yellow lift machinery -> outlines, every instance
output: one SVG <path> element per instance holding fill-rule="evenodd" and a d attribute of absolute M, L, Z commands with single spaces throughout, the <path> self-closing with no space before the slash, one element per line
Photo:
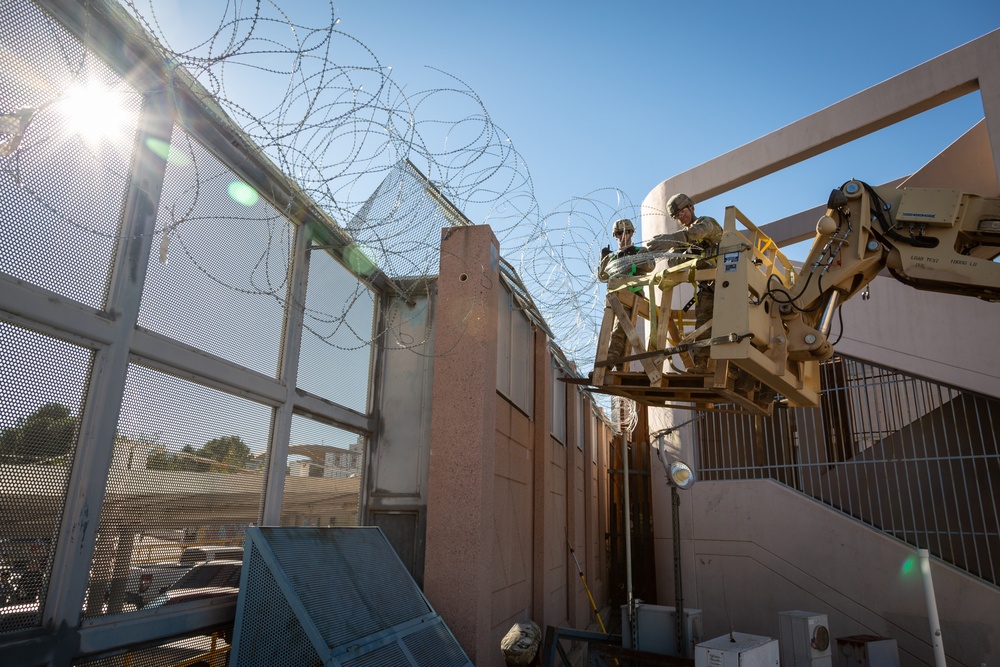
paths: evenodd
<path fill-rule="evenodd" d="M 727 207 L 715 269 L 695 269 L 699 256 L 644 276 L 610 279 L 592 376 L 576 381 L 598 392 L 626 397 L 645 405 L 694 409 L 728 409 L 770 415 L 775 391 L 794 407 L 818 407 L 820 387 L 819 362 L 832 356 L 834 350 L 828 338 L 836 310 L 884 270 L 902 282 L 919 289 L 977 297 L 989 301 L 1000 301 L 1000 200 L 946 189 L 875 188 L 853 179 L 831 193 L 826 214 L 818 221 L 815 241 L 800 270 L 796 269 L 765 234 L 734 206 Z M 681 284 L 714 281 L 715 293 L 712 320 L 696 328 L 693 314 L 671 307 L 674 289 Z M 606 353 L 615 319 L 620 321 L 628 339 L 624 357 L 609 360 Z M 707 372 L 692 373 L 691 350 L 708 345 L 711 352 Z M 648 340 L 644 341 L 637 327 L 639 318 L 647 321 Z M 639 362 L 642 372 L 631 371 L 632 362 Z"/>

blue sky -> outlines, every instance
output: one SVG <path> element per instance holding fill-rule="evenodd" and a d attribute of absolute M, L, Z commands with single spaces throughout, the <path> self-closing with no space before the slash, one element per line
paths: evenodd
<path fill-rule="evenodd" d="M 613 197 L 612 208 L 629 201 L 636 206 L 661 181 L 788 124 L 1000 27 L 1000 3 L 995 0 L 843 2 L 839 3 L 710 1 L 545 2 L 521 0 L 499 3 L 440 0 L 422 3 L 403 0 L 285 0 L 261 6 L 262 16 L 281 17 L 276 7 L 294 22 L 316 26 L 328 24 L 331 13 L 341 21 L 336 28 L 371 51 L 338 38 L 327 57 L 337 64 L 378 62 L 391 70 L 392 80 L 406 97 L 444 85 L 460 85 L 440 72 L 454 76 L 480 97 L 492 122 L 505 132 L 528 166 L 542 217 L 576 197 Z M 704 203 L 698 212 L 721 218 L 726 204 L 736 204 L 759 225 L 822 203 L 831 189 L 854 177 L 877 184 L 913 172 L 983 116 L 978 92 L 765 180 Z M 155 17 L 174 48 L 182 51 L 208 37 L 219 23 L 228 3 L 155 0 L 132 0 L 140 13 Z M 270 97 L 259 73 L 244 86 L 231 66 L 226 71 L 227 97 L 245 106 Z M 416 110 L 423 119 L 464 112 L 435 106 L 432 99 Z M 229 4 L 243 17 L 254 14 L 254 3 Z M 610 240 L 606 228 L 596 232 L 601 245 Z"/>
<path fill-rule="evenodd" d="M 411 110 L 430 151 L 443 153 L 465 140 L 476 141 L 483 124 L 454 122 L 482 112 L 500 133 L 490 148 L 511 146 L 526 166 L 535 209 L 524 205 L 525 198 L 504 202 L 503 209 L 472 205 L 443 188 L 474 223 L 488 222 L 497 230 L 518 220 L 518 230 L 500 230 L 501 251 L 517 268 L 565 352 L 574 359 L 591 355 L 605 295 L 592 270 L 601 247 L 612 242 L 609 222 L 623 215 L 636 218 L 641 201 L 658 183 L 881 82 L 1000 27 L 1000 3 L 995 0 L 841 2 L 836 4 L 793 2 L 505 2 L 370 0 L 286 0 L 260 5 L 261 16 L 274 20 L 250 22 L 257 4 L 163 0 L 131 0 L 156 34 L 176 51 L 204 56 L 207 47 L 190 50 L 213 36 L 225 14 L 244 18 L 234 36 L 223 30 L 211 43 L 212 55 L 243 39 L 253 24 L 252 52 L 273 48 L 263 37 L 315 45 L 323 35 L 287 25 L 321 27 L 339 19 L 329 46 L 312 53 L 339 67 L 332 81 L 319 76 L 317 63 L 271 52 L 232 58 L 203 83 L 224 82 L 221 91 L 237 121 L 244 107 L 283 129 L 295 124 L 305 111 L 304 98 L 288 94 L 288 69 L 301 62 L 312 75 L 301 89 L 325 85 L 325 99 L 337 100 L 319 121 L 329 122 L 360 87 L 369 96 L 384 83 L 376 69 L 391 78 L 381 96 L 394 111 Z M 980 97 L 975 93 L 698 205 L 698 213 L 722 219 L 726 205 L 735 204 L 758 226 L 824 203 L 831 189 L 854 177 L 876 185 L 912 173 L 984 117 Z M 387 118 L 362 107 L 358 123 L 331 124 L 336 130 L 293 135 L 280 163 L 337 218 L 347 222 L 406 148 L 381 136 Z M 467 95 L 423 95 L 440 87 L 474 91 L 483 108 Z M 434 171 L 415 159 L 435 182 L 448 182 L 448 171 Z M 784 249 L 793 260 L 805 257 L 807 243 Z M 345 176 L 328 179 L 316 165 Z"/>
<path fill-rule="evenodd" d="M 407 92 L 419 90 L 428 77 L 427 65 L 440 68 L 464 81 L 481 96 L 495 123 L 505 130 L 527 162 L 543 214 L 570 198 L 608 187 L 619 187 L 636 206 L 658 182 L 739 146 L 1000 27 L 1000 1 L 982 0 L 892 2 L 616 2 L 339 2 L 335 6 L 341 29 L 367 44 Z M 830 190 L 853 176 L 878 184 L 914 171 L 983 116 L 977 93 L 769 179 L 766 183 L 708 201 L 698 212 L 721 218 L 725 204 L 736 204 L 758 223 L 769 221 L 822 203 Z"/>

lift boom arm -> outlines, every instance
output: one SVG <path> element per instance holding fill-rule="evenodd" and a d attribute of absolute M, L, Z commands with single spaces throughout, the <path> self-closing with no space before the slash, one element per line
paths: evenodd
<path fill-rule="evenodd" d="M 816 239 L 800 271 L 779 271 L 756 258 L 751 236 L 759 231 L 731 206 L 727 214 L 716 279 L 716 298 L 712 335 L 729 332 L 754 334 L 741 351 L 725 344 L 713 349 L 712 358 L 729 358 L 769 386 L 787 395 L 798 405 L 816 404 L 818 387 L 805 363 L 823 361 L 834 353 L 828 337 L 836 309 L 870 283 L 884 268 L 902 282 L 919 289 L 976 297 L 989 301 L 1000 301 L 1000 240 L 1000 199 L 985 198 L 955 190 L 875 188 L 853 179 L 831 193 L 827 212 L 818 223 Z M 737 216 L 751 232 L 735 229 Z M 742 299 L 748 302 L 744 308 L 738 302 Z"/>

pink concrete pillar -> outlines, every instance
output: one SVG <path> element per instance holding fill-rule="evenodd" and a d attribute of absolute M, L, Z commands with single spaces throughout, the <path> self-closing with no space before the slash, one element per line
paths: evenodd
<path fill-rule="evenodd" d="M 487 665 L 500 650 L 491 639 L 492 566 L 494 546 L 493 507 L 496 421 L 496 366 L 498 337 L 499 243 L 488 226 L 454 227 L 442 230 L 442 238 L 435 331 L 424 584 L 424 592 L 474 663 Z"/>

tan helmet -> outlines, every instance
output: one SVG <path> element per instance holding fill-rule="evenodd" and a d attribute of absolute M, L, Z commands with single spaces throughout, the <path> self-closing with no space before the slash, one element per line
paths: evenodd
<path fill-rule="evenodd" d="M 616 236 L 623 232 L 628 232 L 635 233 L 635 228 L 631 220 L 626 218 L 617 219 L 613 224 L 613 235 Z"/>
<path fill-rule="evenodd" d="M 694 202 L 686 194 L 678 193 L 670 198 L 667 203 L 668 214 L 671 216 L 675 216 L 679 211 L 689 206 L 694 206 Z"/>

